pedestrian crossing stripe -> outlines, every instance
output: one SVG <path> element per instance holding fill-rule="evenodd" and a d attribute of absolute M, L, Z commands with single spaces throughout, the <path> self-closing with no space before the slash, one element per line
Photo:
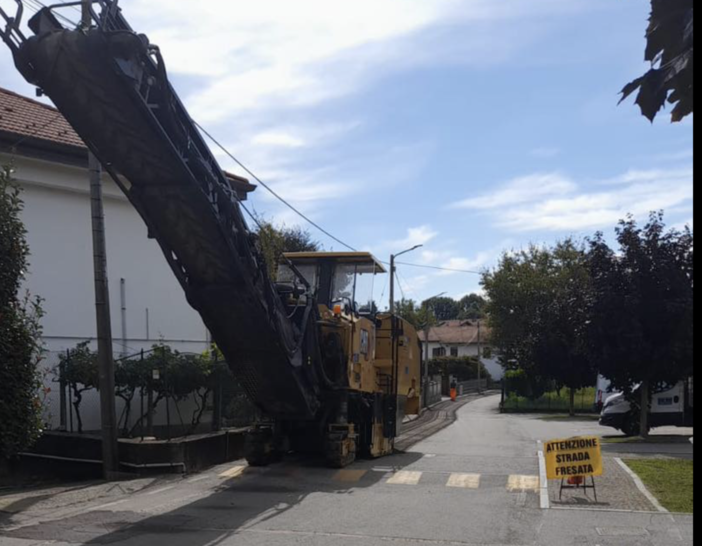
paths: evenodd
<path fill-rule="evenodd" d="M 361 470 L 343 469 L 336 473 L 333 479 L 336 481 L 348 483 L 354 483 L 358 482 L 367 474 L 367 470 Z"/>
<path fill-rule="evenodd" d="M 510 475 L 508 480 L 507 489 L 510 491 L 531 491 L 538 492 L 540 488 L 540 480 L 538 476 Z"/>
<path fill-rule="evenodd" d="M 450 476 L 448 481 L 446 485 L 447 487 L 471 489 L 478 489 L 480 485 L 480 474 L 467 474 L 455 473 Z"/>
<path fill-rule="evenodd" d="M 233 479 L 239 477 L 245 472 L 246 466 L 242 466 L 238 465 L 231 468 L 219 474 L 219 478 Z"/>
<path fill-rule="evenodd" d="M 422 477 L 422 472 L 404 471 L 400 471 L 395 473 L 392 477 L 388 479 L 387 483 L 394 485 L 417 485 Z"/>

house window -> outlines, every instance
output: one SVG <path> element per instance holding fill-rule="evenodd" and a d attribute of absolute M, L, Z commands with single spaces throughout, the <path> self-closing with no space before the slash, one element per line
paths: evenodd
<path fill-rule="evenodd" d="M 434 358 L 447 356 L 446 355 L 446 351 L 445 347 L 440 347 L 436 348 L 432 348 L 432 355 Z"/>
<path fill-rule="evenodd" d="M 458 347 L 451 347 L 450 350 L 451 357 L 458 357 Z"/>

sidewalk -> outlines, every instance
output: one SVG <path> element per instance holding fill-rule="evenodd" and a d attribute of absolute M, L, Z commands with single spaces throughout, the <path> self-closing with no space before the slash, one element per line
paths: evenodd
<path fill-rule="evenodd" d="M 594 501 L 594 494 L 592 489 L 585 490 L 579 489 L 564 489 L 561 501 L 559 499 L 560 481 L 554 480 L 549 481 L 549 496 L 552 508 L 583 508 L 628 511 L 659 512 L 659 511 L 638 487 L 631 477 L 621 466 L 614 457 L 603 456 L 604 476 L 595 478 L 595 483 L 598 501 Z"/>

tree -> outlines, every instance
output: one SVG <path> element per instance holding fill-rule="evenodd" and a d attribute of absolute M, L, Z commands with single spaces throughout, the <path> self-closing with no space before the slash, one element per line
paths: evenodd
<path fill-rule="evenodd" d="M 399 301 L 395 302 L 395 314 L 410 323 L 416 328 L 420 328 L 421 327 L 418 314 L 419 309 L 415 301 L 411 299 L 406 299 L 404 298 Z"/>
<path fill-rule="evenodd" d="M 483 297 L 477 294 L 468 294 L 459 300 L 459 313 L 458 318 L 462 320 L 467 319 L 482 319 L 486 317 L 485 311 L 487 304 L 487 300 Z"/>
<path fill-rule="evenodd" d="M 535 384 L 541 384 L 549 380 L 555 382 L 557 388 L 566 387 L 570 390 L 570 412 L 574 414 L 574 396 L 576 390 L 594 383 L 595 373 L 587 348 L 586 333 L 589 278 L 584 249 L 569 239 L 549 248 L 532 247 L 516 254 L 505 254 L 496 270 L 483 275 L 483 285 L 489 297 L 488 311 L 492 343 L 500 348 L 506 371 L 523 371 L 520 376 Z"/>
<path fill-rule="evenodd" d="M 131 415 L 132 403 L 137 392 L 140 389 L 143 395 L 147 390 L 151 374 L 151 369 L 146 365 L 144 360 L 133 358 L 128 358 L 116 362 L 115 371 L 115 395 L 123 400 L 124 404 L 122 414 L 118 422 L 118 427 L 121 423 L 121 434 L 126 437 L 130 435 L 129 424 Z"/>
<path fill-rule="evenodd" d="M 89 348 L 89 340 L 80 343 L 65 354 L 61 353 L 59 357 L 58 374 L 60 383 L 67 385 L 72 398 L 72 403 L 74 407 L 77 421 L 77 430 L 80 435 L 83 431 L 83 424 L 80 409 L 84 392 L 99 388 L 99 374 L 98 355 Z"/>
<path fill-rule="evenodd" d="M 288 227 L 284 225 L 277 227 L 264 219 L 258 217 L 257 221 L 258 227 L 256 233 L 258 237 L 259 245 L 267 266 L 270 277 L 275 280 L 277 273 L 277 269 L 283 253 L 290 252 L 315 252 L 320 250 L 320 244 L 313 240 L 309 232 L 299 227 Z"/>
<path fill-rule="evenodd" d="M 523 369 L 529 371 L 533 376 L 537 374 L 531 342 L 534 336 L 534 326 L 540 322 L 541 309 L 546 303 L 550 295 L 546 281 L 551 267 L 551 257 L 549 251 L 533 246 L 514 254 L 504 254 L 495 270 L 484 273 L 481 281 L 488 297 L 487 313 L 491 332 L 491 344 L 499 348 L 503 367 L 507 370 Z"/>
<path fill-rule="evenodd" d="M 649 222 L 641 230 L 632 218 L 622 221 L 616 231 L 619 248 L 618 254 L 609 247 L 601 232 L 590 241 L 589 264 L 593 289 L 593 296 L 589 311 L 590 323 L 588 328 L 589 350 L 603 375 L 610 379 L 614 388 L 622 391 L 630 397 L 637 386 L 640 392 L 639 418 L 632 428 L 639 428 L 643 435 L 648 434 L 648 414 L 651 389 L 666 384 L 674 384 L 692 375 L 693 357 L 693 236 L 690 229 L 665 231 L 662 213 L 651 214 Z"/>
<path fill-rule="evenodd" d="M 647 73 L 631 82 L 623 88 L 621 102 L 638 90 L 636 102 L 640 107 L 643 115 L 652 122 L 666 103 L 675 104 L 671 114 L 671 120 L 676 123 L 693 112 L 693 73 L 694 69 L 693 36 L 693 0 L 652 0 L 649 24 L 646 34 L 647 44 L 644 59 L 652 64 L 651 68 Z"/>
<path fill-rule="evenodd" d="M 535 362 L 542 376 L 553 379 L 558 387 L 567 387 L 570 392 L 570 414 L 574 415 L 575 391 L 594 384 L 596 373 L 587 346 L 588 303 L 590 294 L 590 280 L 585 249 L 569 240 L 556 244 L 552 251 L 553 266 L 549 281 L 551 285 L 552 294 L 542 309 L 538 331 L 532 346 Z"/>
<path fill-rule="evenodd" d="M 422 306 L 429 306 L 432 310 L 437 320 L 442 321 L 458 319 L 461 311 L 459 302 L 449 297 L 439 297 L 435 298 L 432 298 L 422 303 Z"/>
<path fill-rule="evenodd" d="M 38 395 L 41 385 L 38 369 L 43 356 L 40 320 L 43 314 L 40 298 L 31 298 L 28 293 L 20 295 L 21 286 L 28 268 L 29 248 L 26 239 L 26 230 L 20 218 L 23 207 L 20 187 L 12 180 L 10 167 L 0 167 L 0 396 L 0 461 L 14 457 L 32 444 L 40 436 L 43 426 L 41 418 L 42 406 Z"/>

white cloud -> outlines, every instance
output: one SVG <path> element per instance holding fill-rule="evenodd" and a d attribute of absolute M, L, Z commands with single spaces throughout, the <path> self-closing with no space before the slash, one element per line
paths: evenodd
<path fill-rule="evenodd" d="M 576 231 L 609 227 L 628 214 L 641 218 L 651 211 L 662 209 L 677 214 L 690 212 L 693 192 L 692 169 L 651 170 L 631 170 L 620 176 L 596 183 L 578 184 L 568 178 L 558 175 L 533 175 L 510 181 L 495 191 L 461 202 L 460 207 L 481 210 L 490 216 L 494 225 L 516 232 L 539 231 Z"/>
<path fill-rule="evenodd" d="M 451 208 L 457 208 L 487 210 L 502 207 L 512 206 L 554 196 L 571 194 L 577 187 L 573 181 L 557 173 L 549 174 L 535 174 L 514 179 L 510 181 L 494 192 L 466 199 L 452 205 Z"/>
<path fill-rule="evenodd" d="M 370 81 L 412 66 L 459 62 L 495 63 L 504 61 L 505 53 L 520 50 L 520 44 L 535 34 L 523 21 L 580 9 L 588 2 L 572 0 L 565 5 L 561 0 L 533 0 L 527 7 L 522 0 L 431 0 L 356 0 L 352 2 L 331 2 L 327 0 L 260 0 L 253 2 L 238 0 L 209 0 L 196 5 L 168 0 L 122 0 L 121 7 L 136 27 L 161 47 L 171 73 L 201 78 L 196 89 L 186 100 L 194 117 L 205 123 L 218 122 L 232 114 L 255 109 L 264 111 L 315 104 L 354 92 Z M 459 38 L 449 37 L 447 30 L 465 27 Z M 505 20 L 519 24 L 519 32 L 509 32 Z"/>
<path fill-rule="evenodd" d="M 427 225 L 421 225 L 423 226 L 413 227 L 407 229 L 407 234 L 404 238 L 396 240 L 386 241 L 376 246 L 376 250 L 383 249 L 388 249 L 392 251 L 401 251 L 419 245 L 424 245 L 435 239 L 439 233 Z"/>
<path fill-rule="evenodd" d="M 289 133 L 269 131 L 260 133 L 254 136 L 252 140 L 253 144 L 258 144 L 272 146 L 278 146 L 292 148 L 297 148 L 305 146 L 305 141 Z"/>

